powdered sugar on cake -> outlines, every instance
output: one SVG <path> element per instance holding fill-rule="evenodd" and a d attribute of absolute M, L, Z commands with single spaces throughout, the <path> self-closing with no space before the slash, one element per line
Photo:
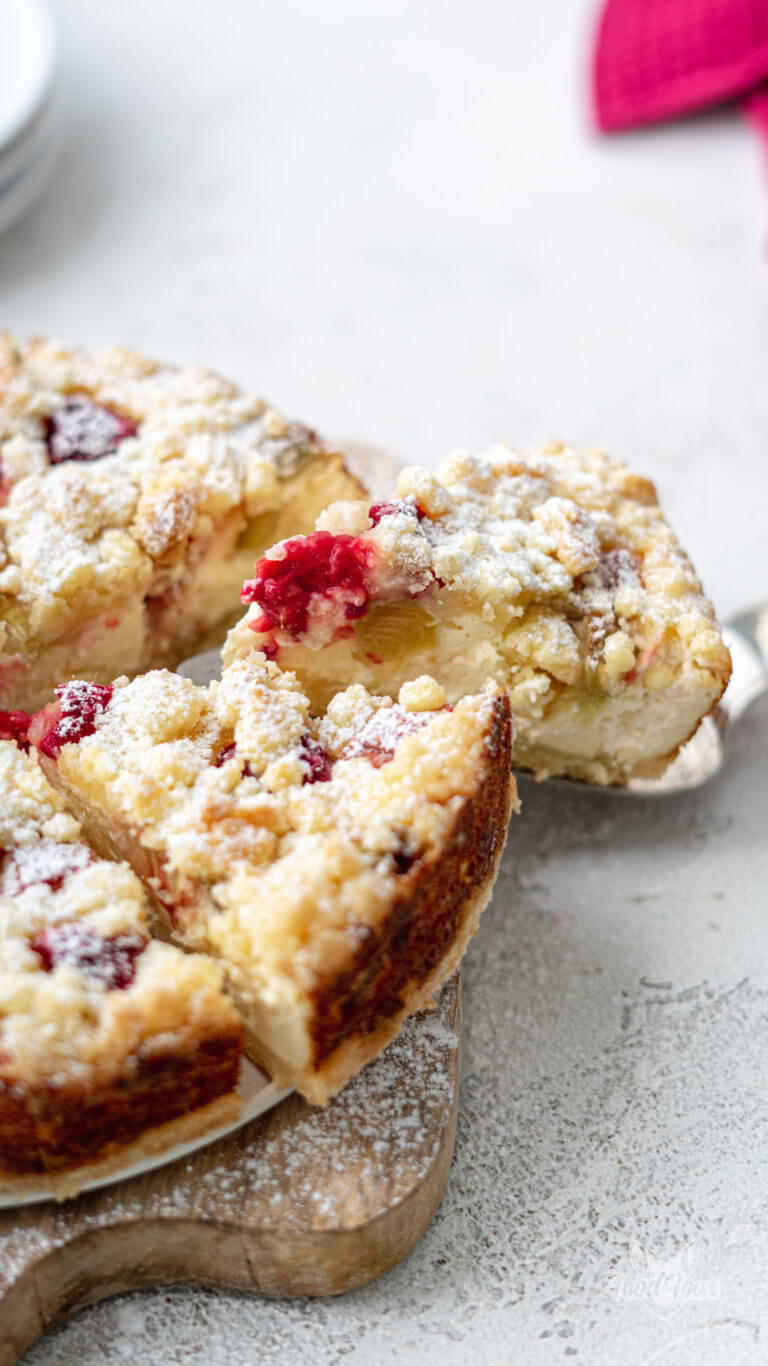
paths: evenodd
<path fill-rule="evenodd" d="M 521 455 L 500 445 L 479 456 L 456 451 L 433 473 L 415 466 L 402 471 L 392 499 L 371 509 L 358 503 L 332 504 L 317 522 L 326 535 L 350 534 L 373 555 L 375 585 L 362 612 L 335 631 L 273 630 L 253 607 L 227 639 L 224 661 L 245 656 L 254 643 L 268 640 L 280 665 L 296 670 L 316 705 L 324 705 L 334 690 L 354 679 L 373 693 L 392 693 L 415 674 L 432 674 L 453 702 L 478 688 L 488 676 L 507 686 L 517 723 L 516 762 L 541 774 L 564 772 L 600 783 L 658 774 L 719 696 L 730 673 L 730 660 L 698 578 L 663 516 L 652 484 L 597 450 L 578 452 L 555 443 Z M 292 546 L 282 547 L 283 573 L 290 578 Z"/>
<path fill-rule="evenodd" d="M 356 495 L 360 486 L 311 431 L 203 368 L 175 369 L 129 351 L 113 349 L 94 355 L 49 342 L 18 343 L 0 336 L 0 706 L 39 706 L 76 658 L 84 675 L 107 682 L 118 672 L 135 672 L 154 663 L 173 663 L 236 608 L 239 588 L 253 561 L 284 528 L 308 530 L 321 506 L 335 497 Z"/>
<path fill-rule="evenodd" d="M 150 941 L 145 894 L 128 866 L 99 859 L 82 839 L 79 824 L 65 809 L 64 799 L 46 780 L 36 760 L 6 739 L 0 745 L 0 1102 L 10 1086 L 20 1094 L 41 1084 L 59 1086 L 74 1082 L 96 1088 L 132 1062 L 149 1039 L 192 1028 L 194 1020 L 233 1029 L 233 1010 L 221 992 L 221 971 L 208 960 L 183 955 L 170 946 Z M 2 1143 L 8 1137 L 0 1124 Z"/>

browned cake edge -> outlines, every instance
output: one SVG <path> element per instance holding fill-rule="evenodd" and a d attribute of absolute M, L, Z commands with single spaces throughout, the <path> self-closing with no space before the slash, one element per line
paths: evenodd
<path fill-rule="evenodd" d="M 314 1053 L 311 1069 L 297 1082 L 304 1097 L 320 1104 L 386 1047 L 399 1031 L 407 1017 L 430 1004 L 433 995 L 458 967 L 491 895 L 504 848 L 516 788 L 511 772 L 512 725 L 508 693 L 496 694 L 486 742 L 487 761 L 478 775 L 474 793 L 463 800 L 450 835 L 432 857 L 416 862 L 402 877 L 400 891 L 384 924 L 365 938 L 344 970 L 320 980 L 314 995 L 315 1018 L 312 1033 Z"/>
<path fill-rule="evenodd" d="M 281 1085 L 295 1085 L 307 1100 L 321 1105 L 395 1037 L 407 1017 L 428 1005 L 435 991 L 455 972 L 491 895 L 503 851 L 516 787 L 511 772 L 512 720 L 508 693 L 501 689 L 495 694 L 485 740 L 486 761 L 478 773 L 473 793 L 462 799 L 451 831 L 438 851 L 416 863 L 404 874 L 385 920 L 365 937 L 342 971 L 320 975 L 312 999 L 314 1023 L 310 1028 L 311 1062 L 298 1072 L 287 1072 L 285 1065 L 248 1027 L 248 1002 L 239 992 L 236 977 L 210 944 L 185 944 L 167 916 L 174 902 L 192 907 L 208 898 L 203 887 L 178 888 L 159 857 L 143 847 L 130 830 L 108 828 L 67 784 L 63 784 L 50 761 L 42 760 L 43 770 L 65 794 L 70 811 L 76 813 L 94 847 L 104 855 L 127 859 L 143 883 L 158 914 L 154 930 L 182 947 L 194 947 L 220 960 L 227 973 L 227 988 L 244 1019 L 246 1050 Z"/>
<path fill-rule="evenodd" d="M 146 1047 L 122 1072 L 92 1089 L 82 1082 L 51 1083 L 48 1079 L 35 1086 L 7 1079 L 0 1081 L 0 1185 L 24 1174 L 68 1175 L 90 1163 L 122 1165 L 128 1156 L 140 1157 L 143 1140 L 150 1151 L 190 1136 L 239 1111 L 239 1097 L 235 1094 L 242 1054 L 242 1032 L 235 1026 L 227 1032 L 168 1048 Z"/>

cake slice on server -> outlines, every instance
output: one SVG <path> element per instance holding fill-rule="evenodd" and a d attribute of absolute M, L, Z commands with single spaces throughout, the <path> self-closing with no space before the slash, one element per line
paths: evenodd
<path fill-rule="evenodd" d="M 278 1082 L 293 1084 L 311 1101 L 322 1102 L 386 1045 L 409 1014 L 424 1006 L 458 964 L 490 895 L 503 847 L 515 787 L 510 775 L 511 722 L 507 691 L 492 682 L 451 708 L 436 682 L 424 677 L 405 684 L 396 703 L 354 685 L 331 699 L 323 715 L 315 716 L 296 678 L 254 650 L 206 688 L 161 670 L 107 688 L 77 681 L 58 689 L 59 701 L 35 716 L 29 731 L 44 770 L 80 818 L 93 846 L 128 860 L 153 896 L 164 932 L 186 948 L 202 950 L 220 962 L 246 1029 L 247 1048 Z"/>
<path fill-rule="evenodd" d="M 66 1181 L 85 1164 L 124 1161 L 129 1147 L 133 1158 L 235 1118 L 241 1105 L 235 1092 L 242 1053 L 242 1025 L 222 986 L 222 970 L 210 960 L 150 939 L 146 896 L 129 867 L 97 858 L 61 797 L 48 783 L 35 759 L 24 752 L 24 717 L 0 715 L 0 1181 L 43 1174 Z"/>
<path fill-rule="evenodd" d="M 514 763 L 539 775 L 566 774 L 600 784 L 623 784 L 633 777 L 658 775 L 720 697 L 730 675 L 730 658 L 694 570 L 663 517 L 653 484 L 596 450 L 580 453 L 554 444 L 521 456 L 500 445 L 481 457 L 455 453 L 433 474 L 413 466 L 401 473 L 391 502 L 332 504 L 318 519 L 316 532 L 278 543 L 260 560 L 242 595 L 249 612 L 227 637 L 225 663 L 260 648 L 299 676 L 314 705 L 320 706 L 342 685 L 357 681 L 373 693 L 390 692 L 424 671 L 435 678 L 453 703 L 491 677 L 509 688 L 515 723 Z"/>
<path fill-rule="evenodd" d="M 340 457 L 310 431 L 199 366 L 179 370 L 122 349 L 90 354 L 46 341 L 19 343 L 0 335 L 0 708 L 41 707 L 57 684 L 73 675 L 107 683 L 118 674 L 177 664 L 236 619 L 239 590 L 254 561 L 274 540 L 297 530 L 308 531 L 321 508 L 334 498 L 359 497 L 363 491 Z"/>

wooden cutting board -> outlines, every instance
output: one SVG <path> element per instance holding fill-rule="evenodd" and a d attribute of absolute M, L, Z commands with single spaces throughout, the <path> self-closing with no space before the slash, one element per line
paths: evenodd
<path fill-rule="evenodd" d="M 101 1298 L 155 1284 L 186 1282 L 275 1296 L 336 1294 L 367 1282 L 399 1262 L 428 1226 L 444 1192 L 454 1146 L 460 1059 L 461 987 L 459 974 L 440 991 L 435 1009 L 414 1017 L 383 1056 L 367 1068 L 323 1109 L 311 1108 L 294 1095 L 244 1129 L 191 1156 L 147 1174 L 60 1205 L 47 1204 L 0 1212 L 0 1366 L 12 1366 L 28 1346 L 60 1319 Z"/>

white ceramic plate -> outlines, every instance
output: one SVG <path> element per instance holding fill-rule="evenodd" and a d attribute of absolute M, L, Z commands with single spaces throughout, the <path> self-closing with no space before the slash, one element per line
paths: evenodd
<path fill-rule="evenodd" d="M 4 194 L 19 177 L 30 169 L 47 151 L 54 139 L 57 128 L 58 119 L 56 107 L 52 100 L 48 100 L 40 109 L 33 120 L 28 124 L 24 132 L 3 150 L 0 150 L 0 195 Z"/>
<path fill-rule="evenodd" d="M 57 139 L 52 135 L 35 158 L 4 186 L 0 185 L 0 234 L 7 229 L 25 214 L 42 192 L 50 176 L 58 150 Z"/>
<path fill-rule="evenodd" d="M 0 0 L 0 153 L 4 151 L 23 135 L 29 123 L 33 121 L 50 93 L 55 65 L 55 37 L 48 7 L 44 0 Z"/>

